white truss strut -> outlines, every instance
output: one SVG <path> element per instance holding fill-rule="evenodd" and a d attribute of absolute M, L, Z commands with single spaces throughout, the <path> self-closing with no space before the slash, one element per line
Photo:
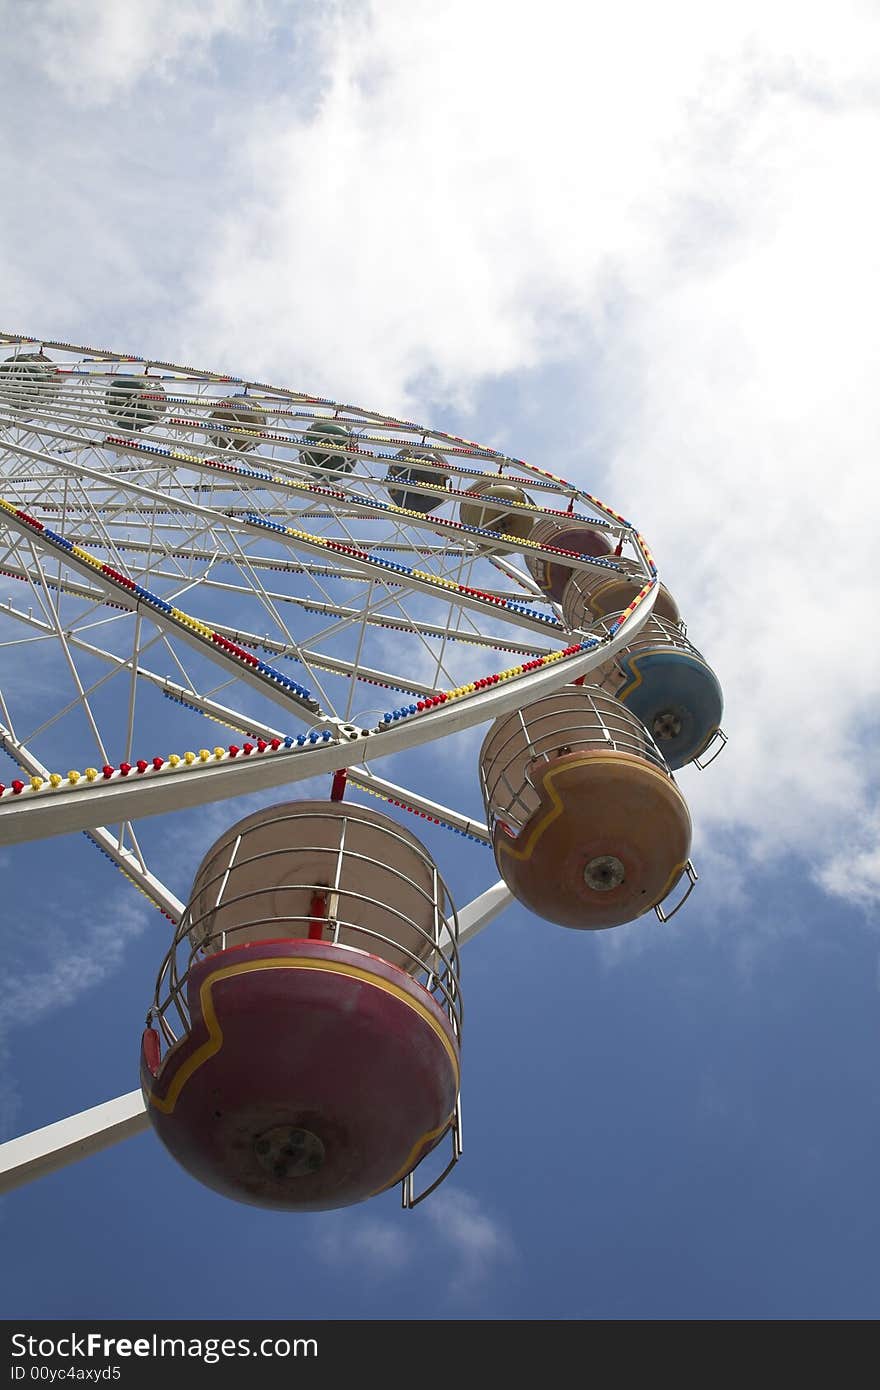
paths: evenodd
<path fill-rule="evenodd" d="M 24 1184 L 58 1170 L 148 1129 L 149 1122 L 141 1090 L 137 1090 L 0 1145 L 0 1193 L 6 1193 Z"/>

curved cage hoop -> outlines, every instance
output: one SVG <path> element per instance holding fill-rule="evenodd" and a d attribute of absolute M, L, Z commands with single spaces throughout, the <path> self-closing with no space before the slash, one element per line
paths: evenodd
<path fill-rule="evenodd" d="M 728 741 L 728 737 L 719 726 L 714 732 L 699 756 L 693 759 L 693 763 L 698 769 L 703 770 L 709 766 L 722 752 Z M 709 757 L 705 755 L 713 749 Z"/>
<path fill-rule="evenodd" d="M 417 1194 L 415 1180 L 424 1159 L 401 1181 L 402 1208 L 406 1210 L 412 1210 L 433 1193 L 449 1175 L 463 1154 L 463 1145 L 461 1111 L 461 1100 L 459 1095 L 453 1117 L 449 1127 L 449 1134 L 451 1142 L 451 1155 L 442 1171 L 425 1187 Z"/>
<path fill-rule="evenodd" d="M 687 887 L 674 906 L 669 911 L 665 908 L 663 902 L 654 905 L 654 911 L 660 923 L 665 923 L 673 918 L 690 896 L 699 879 L 699 877 L 691 860 L 689 858 L 685 864 L 684 875 L 687 882 Z M 668 901 L 670 895 L 663 901 Z"/>

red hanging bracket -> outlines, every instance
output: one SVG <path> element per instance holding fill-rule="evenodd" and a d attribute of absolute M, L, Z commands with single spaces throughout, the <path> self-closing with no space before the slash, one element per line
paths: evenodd
<path fill-rule="evenodd" d="M 323 891 L 316 891 L 312 894 L 309 911 L 310 916 L 308 936 L 309 940 L 322 940 L 327 918 L 327 893 Z"/>
<path fill-rule="evenodd" d="M 157 1030 L 151 1026 L 147 1026 L 142 1035 L 142 1058 L 151 1076 L 157 1077 L 161 1063 L 161 1051 L 160 1036 Z"/>
<path fill-rule="evenodd" d="M 330 798 L 332 802 L 339 802 L 343 800 L 345 792 L 347 779 L 347 769 L 342 768 L 336 771 L 333 775 Z"/>

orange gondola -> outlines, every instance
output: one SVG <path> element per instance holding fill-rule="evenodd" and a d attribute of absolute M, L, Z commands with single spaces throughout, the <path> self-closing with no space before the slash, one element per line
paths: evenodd
<path fill-rule="evenodd" d="M 647 730 L 628 710 L 595 686 L 569 686 L 493 723 L 479 754 L 481 779 L 497 865 L 512 894 L 539 916 L 568 928 L 595 929 L 616 926 L 636 918 L 663 901 L 687 869 L 692 827 L 686 804 Z"/>

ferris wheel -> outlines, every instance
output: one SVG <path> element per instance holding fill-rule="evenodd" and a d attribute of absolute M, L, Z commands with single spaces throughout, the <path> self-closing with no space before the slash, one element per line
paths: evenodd
<path fill-rule="evenodd" d="M 0 333 L 0 746 L 13 766 L 0 787 L 0 846 L 81 831 L 171 923 L 171 940 L 145 1001 L 140 1090 L 0 1147 L 0 1186 L 14 1186 L 150 1125 L 188 1173 L 236 1199 L 295 1211 L 349 1205 L 400 1182 L 407 1207 L 434 1189 L 460 1156 L 461 947 L 515 898 L 541 917 L 570 929 L 607 929 L 652 911 L 665 921 L 694 887 L 690 815 L 673 773 L 690 762 L 703 767 L 723 748 L 721 686 L 695 647 L 640 531 L 612 508 L 560 476 L 446 432 L 289 389 L 111 352 Z M 274 788 L 280 801 L 243 818 L 230 806 L 227 830 L 206 850 L 186 903 L 164 885 L 137 838 L 140 820 Z M 472 776 L 482 789 L 486 821 L 439 801 L 424 758 L 407 757 L 404 783 L 383 776 L 382 759 L 432 749 L 478 725 L 489 725 Z M 455 908 L 456 835 L 486 845 L 486 890 Z M 449 854 L 434 860 L 416 834 L 419 819 L 449 830 Z M 18 678 L 33 655 L 54 672 L 36 688 Z"/>

